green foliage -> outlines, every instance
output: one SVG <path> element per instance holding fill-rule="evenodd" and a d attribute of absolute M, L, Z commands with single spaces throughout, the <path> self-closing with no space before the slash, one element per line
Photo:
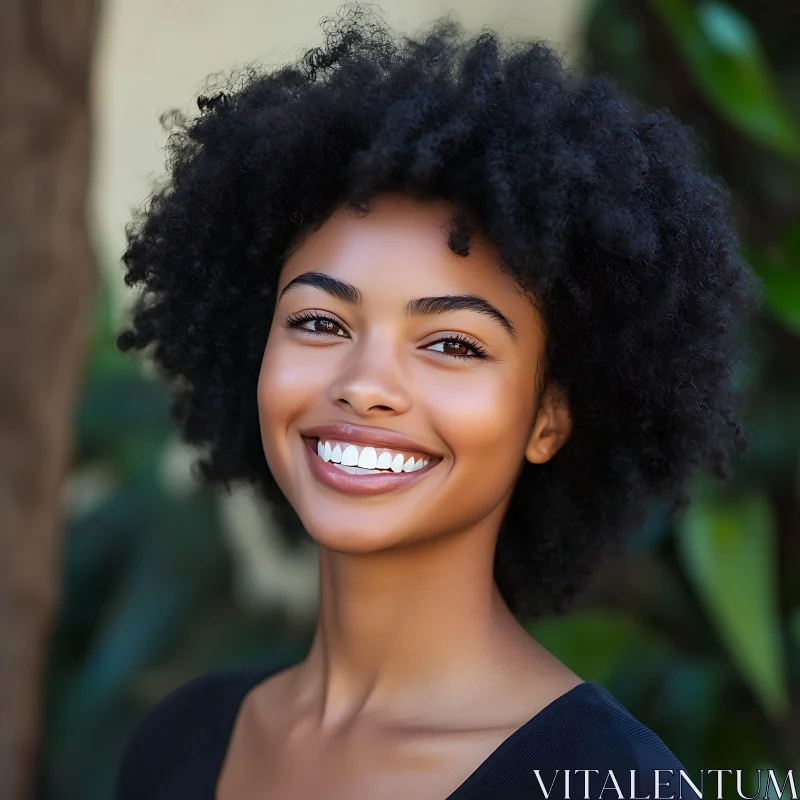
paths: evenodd
<path fill-rule="evenodd" d="M 703 493 L 698 492 L 693 504 L 678 530 L 678 545 L 683 566 L 711 616 L 734 661 L 768 713 L 775 717 L 787 714 L 788 702 L 781 631 L 776 589 L 777 584 L 776 535 L 772 509 L 760 493 L 724 503 L 708 486 Z"/>
<path fill-rule="evenodd" d="M 759 41 L 748 20 L 731 6 L 715 0 L 705 0 L 694 7 L 688 0 L 650 0 L 653 6 L 674 34 L 693 77 L 720 115 L 764 145 L 775 149 L 795 160 L 800 161 L 800 131 L 783 104 L 770 77 Z"/>
<path fill-rule="evenodd" d="M 668 646 L 655 631 L 642 624 L 630 615 L 606 610 L 595 609 L 577 611 L 562 617 L 549 617 L 537 620 L 528 625 L 529 632 L 543 646 L 551 652 L 556 653 L 564 663 L 578 668 L 582 679 L 608 685 L 631 659 L 639 658 L 644 650 L 652 657 L 665 657 L 665 650 Z"/>
<path fill-rule="evenodd" d="M 779 321 L 796 335 L 800 335 L 800 223 L 795 223 L 782 232 L 768 252 L 760 251 L 754 248 L 749 251 L 748 258 L 750 263 L 758 273 L 764 286 L 765 298 L 770 310 Z"/>

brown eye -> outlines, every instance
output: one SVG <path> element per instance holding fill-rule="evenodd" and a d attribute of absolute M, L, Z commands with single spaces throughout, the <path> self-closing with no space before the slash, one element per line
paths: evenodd
<path fill-rule="evenodd" d="M 479 344 L 459 335 L 455 336 L 442 337 L 443 338 L 432 344 L 427 348 L 451 357 L 467 359 L 480 359 L 486 357 L 486 352 Z"/>
<path fill-rule="evenodd" d="M 467 355 L 471 349 L 462 342 L 449 340 L 443 342 L 443 352 L 449 355 Z"/>
<path fill-rule="evenodd" d="M 334 336 L 348 338 L 348 335 L 344 329 L 342 324 L 331 318 L 318 313 L 308 312 L 289 316 L 286 323 L 287 327 L 291 328 L 295 328 L 306 334 L 328 336 Z"/>
<path fill-rule="evenodd" d="M 315 332 L 336 334 L 337 330 L 341 330 L 341 326 L 337 323 L 327 318 L 317 318 L 311 321 L 313 324 L 313 329 Z"/>

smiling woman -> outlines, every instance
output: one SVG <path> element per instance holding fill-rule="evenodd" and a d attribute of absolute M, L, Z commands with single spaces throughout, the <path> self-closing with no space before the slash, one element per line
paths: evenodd
<path fill-rule="evenodd" d="M 754 279 L 741 262 L 720 184 L 698 169 L 692 135 L 667 113 L 641 111 L 605 78 L 576 78 L 542 42 L 505 45 L 492 32 L 464 42 L 459 26 L 443 20 L 421 39 L 396 42 L 369 9 L 354 6 L 326 27 L 326 47 L 309 51 L 296 66 L 231 79 L 231 90 L 198 101 L 202 113 L 171 137 L 171 177 L 129 231 L 126 282 L 144 288 L 120 347 L 147 349 L 175 388 L 175 418 L 187 440 L 206 449 L 200 468 L 210 482 L 248 481 L 299 520 L 320 551 L 320 605 L 317 632 L 306 659 L 273 672 L 250 670 L 204 676 L 170 696 L 147 718 L 131 742 L 119 778 L 117 798 L 400 798 L 431 799 L 566 797 L 571 772 L 592 797 L 606 787 L 643 797 L 655 789 L 654 769 L 679 770 L 680 764 L 666 746 L 599 685 L 582 681 L 528 635 L 519 618 L 567 607 L 609 551 L 620 544 L 654 498 L 682 510 L 691 478 L 704 467 L 726 476 L 732 447 L 744 448 L 731 376 L 745 349 L 737 334 L 758 295 Z"/>

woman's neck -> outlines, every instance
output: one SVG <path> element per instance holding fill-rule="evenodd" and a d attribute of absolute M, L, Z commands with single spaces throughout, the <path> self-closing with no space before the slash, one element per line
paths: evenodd
<path fill-rule="evenodd" d="M 500 595 L 493 578 L 494 532 L 470 532 L 375 554 L 343 554 L 320 548 L 320 611 L 317 629 L 309 654 L 298 670 L 297 700 L 307 709 L 312 709 L 321 727 L 338 727 L 364 713 L 399 718 L 435 706 L 457 706 L 486 684 L 487 676 L 501 677 L 524 661 L 528 669 L 540 649 L 516 621 Z"/>

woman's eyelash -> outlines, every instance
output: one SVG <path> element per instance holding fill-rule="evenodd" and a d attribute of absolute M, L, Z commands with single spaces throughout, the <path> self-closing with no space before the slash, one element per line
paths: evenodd
<path fill-rule="evenodd" d="M 338 326 L 344 330 L 343 324 L 333 316 L 320 312 L 303 311 L 289 315 L 286 322 L 286 326 L 290 328 L 302 328 L 305 322 L 324 319 Z M 328 335 L 330 331 L 316 331 L 305 328 L 303 332 L 313 335 Z"/>
<path fill-rule="evenodd" d="M 311 321 L 326 320 L 344 330 L 344 325 L 333 316 L 320 312 L 303 311 L 291 314 L 287 317 L 286 326 L 290 328 L 302 329 L 303 333 L 315 336 L 338 335 L 328 331 L 317 331 L 302 327 L 305 323 Z M 462 334 L 453 333 L 442 337 L 430 343 L 427 347 L 438 344 L 455 342 L 473 351 L 474 355 L 449 353 L 438 351 L 451 358 L 468 359 L 484 359 L 488 356 L 486 350 L 474 340 Z"/>
<path fill-rule="evenodd" d="M 471 359 L 476 358 L 483 359 L 487 357 L 487 351 L 473 340 L 461 334 L 449 334 L 431 343 L 427 346 L 449 342 L 455 342 L 462 345 L 472 350 L 475 355 L 458 354 L 450 353 L 443 353 L 454 358 Z"/>

